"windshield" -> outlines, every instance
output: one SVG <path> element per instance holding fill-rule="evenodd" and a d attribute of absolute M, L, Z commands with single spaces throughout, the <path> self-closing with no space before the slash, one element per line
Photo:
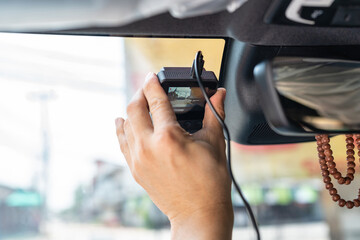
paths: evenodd
<path fill-rule="evenodd" d="M 0 239 L 43 240 L 71 239 L 86 240 L 111 239 L 170 239 L 169 221 L 156 207 L 133 179 L 120 152 L 115 133 L 114 118 L 126 115 L 126 106 L 133 94 L 141 86 L 148 71 L 157 72 L 163 67 L 190 67 L 196 52 L 201 49 L 205 57 L 205 68 L 214 72 L 218 78 L 225 44 L 224 39 L 178 39 L 95 37 L 17 34 L 1 34 L 0 43 Z M 346 236 L 357 236 L 357 228 L 352 228 L 350 223 L 343 224 L 342 217 L 354 223 L 360 218 L 351 211 L 337 207 L 324 188 L 318 163 L 315 143 L 251 147 L 233 143 L 232 152 L 235 176 L 256 213 L 264 239 L 351 239 Z M 242 203 L 237 194 L 233 191 L 233 201 L 235 213 L 234 239 L 252 239 L 253 235 Z M 345 168 L 344 136 L 332 139 L 340 170 Z M 351 188 L 342 193 L 356 196 L 358 190 Z"/>

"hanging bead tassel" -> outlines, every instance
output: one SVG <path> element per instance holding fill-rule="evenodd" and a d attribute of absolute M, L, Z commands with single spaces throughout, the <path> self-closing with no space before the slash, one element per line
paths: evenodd
<path fill-rule="evenodd" d="M 350 209 L 354 207 L 360 207 L 360 190 L 359 188 L 358 198 L 351 201 L 346 201 L 339 195 L 337 190 L 332 183 L 331 175 L 337 180 L 340 185 L 344 184 L 348 185 L 354 180 L 355 168 L 355 148 L 353 134 L 347 134 L 346 139 L 347 169 L 347 173 L 345 177 L 337 170 L 333 155 L 331 148 L 329 136 L 325 134 L 321 134 L 316 136 L 318 154 L 320 166 L 322 173 L 323 179 L 325 186 L 329 193 L 332 197 L 333 201 L 338 202 L 339 207 L 343 207 L 345 206 Z M 355 134 L 355 142 L 357 146 L 358 150 L 358 154 L 360 157 L 360 134 Z"/>

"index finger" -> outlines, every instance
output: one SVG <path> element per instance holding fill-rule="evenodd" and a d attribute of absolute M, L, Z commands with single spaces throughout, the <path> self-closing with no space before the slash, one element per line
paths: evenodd
<path fill-rule="evenodd" d="M 153 124 L 155 129 L 171 124 L 176 123 L 176 117 L 169 100 L 157 77 L 154 73 L 150 73 L 152 74 L 148 74 L 147 78 L 143 87 L 143 91 L 149 105 L 149 109 L 152 116 Z"/>

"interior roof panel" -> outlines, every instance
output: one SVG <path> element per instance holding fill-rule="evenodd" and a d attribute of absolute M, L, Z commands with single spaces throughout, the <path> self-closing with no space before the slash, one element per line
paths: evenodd
<path fill-rule="evenodd" d="M 293 26 L 270 24 L 264 23 L 264 17 L 273 1 L 265 0 L 250 0 L 239 9 L 233 13 L 223 12 L 211 15 L 197 17 L 185 19 L 177 19 L 166 13 L 119 27 L 93 28 L 68 30 L 64 31 L 48 32 L 49 33 L 116 36 L 156 36 L 179 37 L 230 37 L 240 41 L 260 45 L 280 45 L 284 46 L 325 45 L 355 45 L 360 43 L 360 27 L 354 27 L 349 28 L 339 27 L 324 27 L 302 26 Z"/>

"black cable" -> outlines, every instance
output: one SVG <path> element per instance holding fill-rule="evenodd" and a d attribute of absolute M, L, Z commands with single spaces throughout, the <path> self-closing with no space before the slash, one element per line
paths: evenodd
<path fill-rule="evenodd" d="M 257 236 L 257 240 L 261 240 L 259 228 L 254 215 L 251 207 L 244 196 L 240 187 L 237 183 L 234 177 L 231 166 L 230 135 L 229 131 L 226 125 L 219 115 L 210 101 L 208 96 L 202 83 L 201 74 L 204 63 L 203 58 L 201 51 L 198 51 L 195 58 L 193 66 L 193 70 L 195 73 L 196 78 L 199 86 L 209 107 L 222 127 L 224 131 L 225 138 L 227 142 L 227 160 L 228 170 L 233 183 L 243 202 L 247 211 L 247 213 L 251 221 Z"/>

